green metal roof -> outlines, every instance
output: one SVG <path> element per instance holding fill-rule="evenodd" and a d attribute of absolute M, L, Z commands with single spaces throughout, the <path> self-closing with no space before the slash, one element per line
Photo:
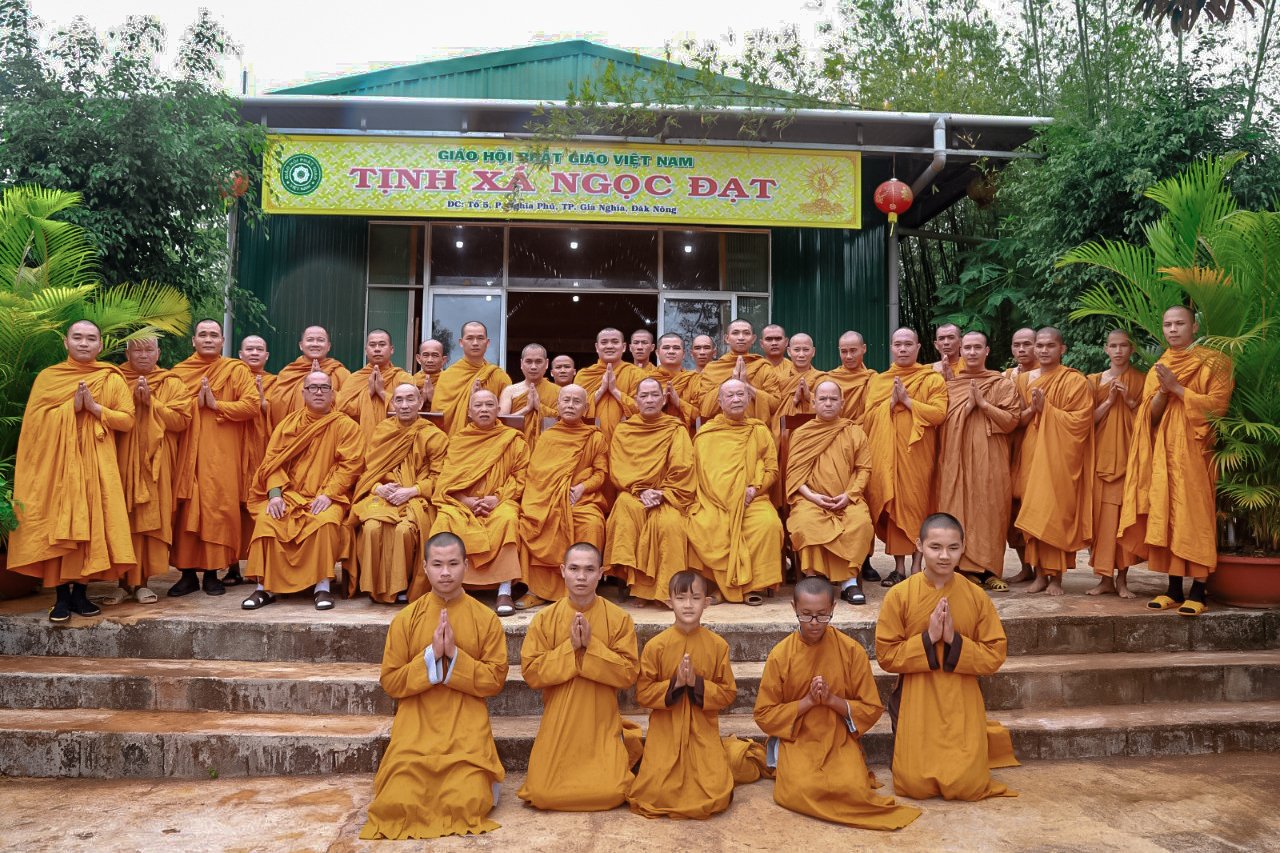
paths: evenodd
<path fill-rule="evenodd" d="M 273 94 L 332 95 L 421 98 L 468 98 L 494 100 L 564 101 L 571 85 L 578 89 L 586 80 L 599 81 L 611 63 L 617 76 L 657 80 L 675 78 L 686 83 L 700 84 L 706 79 L 697 69 L 584 40 L 570 40 L 388 68 L 275 90 Z M 711 75 L 717 94 L 739 93 L 757 98 L 772 95 L 781 100 L 791 99 L 791 94 L 720 75 Z"/>

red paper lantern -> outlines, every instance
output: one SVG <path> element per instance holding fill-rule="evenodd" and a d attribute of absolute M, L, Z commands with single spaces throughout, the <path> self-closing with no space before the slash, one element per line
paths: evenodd
<path fill-rule="evenodd" d="M 913 194 L 909 186 L 895 178 L 891 178 L 878 186 L 875 191 L 873 199 L 876 207 L 883 213 L 887 215 L 891 229 L 896 222 L 899 214 L 904 213 L 910 208 L 913 201 Z"/>
<path fill-rule="evenodd" d="M 244 195 L 249 189 L 250 185 L 250 181 L 247 175 L 240 171 L 233 171 L 229 177 L 229 183 L 221 190 L 224 197 L 232 199 L 238 199 Z"/>

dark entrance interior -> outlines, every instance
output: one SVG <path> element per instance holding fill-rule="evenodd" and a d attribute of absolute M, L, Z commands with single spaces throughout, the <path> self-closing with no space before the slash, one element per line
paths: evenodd
<path fill-rule="evenodd" d="M 550 358 L 564 354 L 571 355 L 578 370 L 597 361 L 594 348 L 595 336 L 601 328 L 616 327 L 622 331 L 625 341 L 636 329 L 647 328 L 656 335 L 659 296 L 655 293 L 618 294 L 585 292 L 579 293 L 551 292 L 508 292 L 507 365 L 514 382 L 524 379 L 519 369 L 520 352 L 525 345 L 536 341 L 546 347 Z"/>

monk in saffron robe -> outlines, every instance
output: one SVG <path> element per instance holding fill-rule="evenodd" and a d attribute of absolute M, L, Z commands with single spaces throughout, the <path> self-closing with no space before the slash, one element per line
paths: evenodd
<path fill-rule="evenodd" d="M 608 443 L 600 429 L 582 420 L 588 407 L 586 390 L 576 384 L 559 389 L 557 404 L 559 415 L 557 423 L 545 431 L 530 455 L 526 484 L 520 505 L 520 539 L 524 547 L 527 570 L 525 576 L 529 593 L 537 599 L 524 602 L 525 608 L 564 597 L 564 591 L 559 562 L 568 546 L 578 542 L 586 542 L 601 550 L 604 544 L 606 502 L 602 490 L 608 478 Z"/>
<path fill-rule="evenodd" d="M 760 340 L 763 357 L 773 371 L 776 382 L 780 385 L 788 379 L 794 367 L 792 363 L 787 359 L 787 352 L 789 340 L 784 328 L 778 324 L 769 324 L 762 328 L 760 335 Z"/>
<path fill-rule="evenodd" d="M 550 371 L 553 383 L 559 387 L 563 387 L 569 384 L 573 384 L 577 369 L 572 357 L 565 355 L 558 355 L 552 360 Z"/>
<path fill-rule="evenodd" d="M 806 575 L 821 575 L 841 585 L 841 596 L 851 604 L 860 605 L 867 603 L 858 583 L 858 571 L 872 548 L 874 531 L 863 492 L 871 472 L 871 453 L 862 429 L 839 415 L 844 402 L 838 385 L 830 380 L 819 383 L 814 392 L 816 417 L 791 433 L 787 467 L 786 497 L 790 508 L 786 525 L 799 558 L 801 572 Z"/>
<path fill-rule="evenodd" d="M 749 399 L 746 417 L 759 420 L 769 426 L 779 402 L 777 377 L 774 370 L 765 358 L 750 351 L 757 338 L 749 321 L 739 319 L 731 322 L 724 336 L 728 349 L 724 355 L 708 364 L 703 370 L 703 395 L 701 415 L 706 422 L 719 413 L 719 388 L 731 378 L 747 385 Z"/>
<path fill-rule="evenodd" d="M 359 425 L 367 445 L 377 427 L 387 418 L 393 389 L 404 383 L 413 384 L 413 376 L 390 362 L 395 353 L 390 335 L 386 330 L 374 329 L 367 335 L 365 349 L 367 364 L 349 376 L 338 389 L 334 408 L 352 419 Z"/>
<path fill-rule="evenodd" d="M 531 688 L 542 691 L 544 709 L 531 752 L 526 780 L 517 796 L 540 809 L 567 811 L 606 811 L 623 803 L 634 778 L 630 768 L 639 760 L 641 749 L 634 724 L 625 727 L 618 708 L 618 691 L 635 684 L 639 668 L 636 633 L 632 619 L 625 611 L 595 594 L 602 575 L 601 554 L 593 546 L 583 543 L 570 546 L 561 569 L 567 593 L 563 599 L 535 614 L 521 648 L 522 677 Z"/>
<path fill-rule="evenodd" d="M 1035 350 L 1040 367 L 1038 376 L 1030 383 L 1030 404 L 1021 415 L 1025 430 L 1020 463 L 1025 480 L 1021 506 L 1015 524 L 1026 536 L 1026 558 L 1038 575 L 1026 592 L 1062 595 L 1061 574 L 1075 566 L 1076 553 L 1092 541 L 1093 473 L 1094 461 L 1093 392 L 1085 375 L 1060 363 L 1066 348 L 1059 330 L 1048 326 L 1037 332 Z"/>
<path fill-rule="evenodd" d="M 425 569 L 432 592 L 396 614 L 388 630 L 379 683 L 397 703 L 389 744 L 380 762 L 361 839 L 423 839 L 484 833 L 500 827 L 488 817 L 496 798 L 496 789 L 505 776 L 492 734 L 486 699 L 498 695 L 504 686 L 508 669 L 505 635 L 495 614 L 465 593 L 461 584 L 466 571 L 466 556 L 462 541 L 444 532 L 427 542 Z"/>
<path fill-rule="evenodd" d="M 132 391 L 136 420 L 132 430 L 115 434 L 126 503 L 129 511 L 133 545 L 137 562 L 120 580 L 120 588 L 109 601 L 118 604 L 131 596 L 140 603 L 153 603 L 158 596 L 146 586 L 150 577 L 168 572 L 173 539 L 174 493 L 174 473 L 180 435 L 191 424 L 192 412 L 184 384 L 170 371 L 156 366 L 160 353 L 157 338 L 131 340 L 126 347 L 126 361 L 121 370 Z"/>
<path fill-rule="evenodd" d="M 635 396 L 640 413 L 618 425 L 609 447 L 608 472 L 618 492 L 607 523 L 605 564 L 627 580 L 630 595 L 644 602 L 659 600 L 666 590 L 670 578 L 687 567 L 686 515 L 692 502 L 695 488 L 692 441 L 682 421 L 661 411 L 666 398 L 659 381 L 651 377 L 641 381 Z"/>
<path fill-rule="evenodd" d="M 770 430 L 763 422 L 747 416 L 749 388 L 745 382 L 731 379 L 720 385 L 717 408 L 720 413 L 699 430 L 694 440 L 696 498 L 688 522 L 689 560 L 692 567 L 712 574 L 725 600 L 757 606 L 763 603 L 762 592 L 781 584 L 782 523 L 766 496 L 778 475 L 777 452 Z"/>
<path fill-rule="evenodd" d="M 1194 344 L 1199 328 L 1192 310 L 1183 306 L 1173 306 L 1164 313 L 1161 326 L 1168 347 L 1146 378 L 1128 456 L 1119 528 L 1122 545 L 1149 563 L 1148 568 L 1169 575 L 1168 591 L 1147 603 L 1150 610 L 1176 609 L 1180 615 L 1197 616 L 1205 609 L 1205 582 L 1216 567 L 1215 469 L 1212 457 L 1215 435 L 1209 418 L 1225 415 L 1234 387 L 1231 362 L 1225 355 Z M 1189 592 L 1184 592 L 1185 577 L 1193 579 Z"/>
<path fill-rule="evenodd" d="M 68 360 L 42 370 L 35 378 L 22 421 L 14 472 L 13 505 L 19 522 L 8 541 L 8 570 L 42 580 L 43 586 L 56 588 L 56 602 L 49 612 L 50 622 L 65 623 L 72 615 L 97 616 L 101 610 L 89 601 L 86 592 L 89 581 L 115 581 L 136 563 L 128 512 L 113 433 L 127 432 L 134 427 L 134 403 L 128 384 L 117 366 L 95 360 L 102 351 L 101 332 L 93 322 L 82 320 L 71 324 L 64 339 Z"/>
<path fill-rule="evenodd" d="M 958 518 L 966 532 L 966 544 L 958 567 L 968 578 L 992 591 L 1008 591 L 1008 586 L 1002 579 L 1011 497 L 1009 434 L 1020 425 L 1022 401 L 1013 382 L 1000 373 L 985 368 L 990 351 L 987 338 L 981 331 L 964 334 L 960 348 L 961 361 L 957 368 L 947 367 L 948 408 L 940 433 L 936 505 L 938 510 Z"/>
<path fill-rule="evenodd" d="M 435 339 L 427 339 L 420 344 L 415 360 L 419 368 L 414 375 L 414 380 L 419 389 L 423 411 L 429 411 L 434 395 L 435 387 L 444 368 L 445 360 L 445 354 L 443 344 Z"/>
<path fill-rule="evenodd" d="M 579 370 L 573 383 L 587 390 L 589 406 L 587 417 L 596 419 L 597 424 L 607 439 L 611 437 L 614 429 L 622 420 L 636 412 L 634 394 L 640 380 L 644 378 L 644 372 L 634 365 L 621 360 L 624 347 L 622 333 L 615 328 L 606 328 L 597 333 L 595 347 L 598 358 L 597 363 Z"/>
<path fill-rule="evenodd" d="M 934 346 L 939 355 L 939 360 L 932 363 L 932 368 L 943 375 L 945 379 L 950 380 L 952 374 L 961 368 L 961 333 L 958 325 L 948 323 L 936 327 Z"/>
<path fill-rule="evenodd" d="M 306 397 L 303 408 L 287 416 L 275 429 L 249 495 L 249 506 L 258 515 L 249 552 L 248 574 L 260 579 L 255 592 L 242 602 L 242 609 L 256 610 L 276 602 L 276 594 L 295 592 L 314 586 L 314 603 L 317 610 L 331 610 L 335 604 L 330 585 L 336 563 L 349 551 L 349 530 L 343 523 L 351 502 L 351 492 L 362 466 L 364 443 L 358 424 L 334 408 L 334 391 L 331 377 L 319 370 L 308 375 L 300 392 Z"/>
<path fill-rule="evenodd" d="M 653 333 L 646 329 L 639 329 L 632 332 L 629 341 L 628 350 L 632 356 L 633 364 L 641 369 L 642 373 L 648 377 L 657 367 L 652 358 L 656 347 Z"/>
<path fill-rule="evenodd" d="M 826 375 L 812 366 L 815 349 L 811 336 L 804 333 L 797 333 L 791 337 L 788 347 L 791 368 L 789 374 L 784 378 L 779 380 L 778 389 L 780 403 L 774 420 L 780 425 L 782 417 L 799 414 L 812 414 L 814 410 L 814 391 L 819 383 L 827 379 Z"/>
<path fill-rule="evenodd" d="M 926 518 L 919 535 L 924 569 L 887 593 L 876 625 L 876 654 L 881 668 L 899 676 L 890 704 L 894 725 L 893 781 L 897 794 L 915 799 L 938 797 L 973 801 L 995 796 L 1017 796 L 1005 786 L 991 778 L 990 768 L 1017 766 L 1007 731 L 997 723 L 988 721 L 978 677 L 995 674 L 1005 661 L 1007 643 L 1002 624 L 989 597 L 974 585 L 955 576 L 965 545 L 964 530 L 954 517 L 941 513 Z"/>
<path fill-rule="evenodd" d="M 217 570 L 237 565 L 252 536 L 253 525 L 242 527 L 242 504 L 247 503 L 251 480 L 246 481 L 244 463 L 260 420 L 265 417 L 255 375 L 243 361 L 222 356 L 224 337 L 218 321 L 206 319 L 197 322 L 192 341 L 194 352 L 171 371 L 184 383 L 192 412 L 192 421 L 180 440 L 175 479 L 175 496 L 178 502 L 171 564 L 182 571 L 182 578 L 167 591 L 171 598 L 189 594 L 202 587 L 196 572 L 203 572 L 203 589 L 209 595 L 224 595 L 225 585 L 217 578 Z"/>
<path fill-rule="evenodd" d="M 525 379 L 502 390 L 499 400 L 499 415 L 511 415 L 524 416 L 523 434 L 532 452 L 542 431 L 544 418 L 557 418 L 557 387 L 546 378 L 548 361 L 546 349 L 539 344 L 531 343 L 522 348 L 520 367 Z"/>
<path fill-rule="evenodd" d="M 445 463 L 436 483 L 432 501 L 438 511 L 430 533 L 451 532 L 463 540 L 468 554 L 468 569 L 463 583 L 470 588 L 498 587 L 497 612 L 500 617 L 513 614 L 512 583 L 522 575 L 518 543 L 520 502 L 526 486 L 529 451 L 522 434 L 499 423 L 497 419 L 498 402 L 495 394 L 485 389 L 471 393 L 469 423 L 449 439 Z"/>
<path fill-rule="evenodd" d="M 485 357 L 489 342 L 487 327 L 479 321 L 467 321 L 461 329 L 460 343 L 463 357 L 443 371 L 435 385 L 432 409 L 443 414 L 443 430 L 451 438 L 468 426 L 469 401 L 474 391 L 483 390 L 493 393 L 496 402 L 502 391 L 511 384 L 509 377 L 499 366 L 488 362 Z M 468 545 L 468 554 L 473 552 Z"/>
<path fill-rule="evenodd" d="M 692 427 L 700 410 L 703 387 L 701 374 L 683 368 L 685 354 L 683 341 L 677 334 L 667 333 L 658 340 L 658 367 L 649 374 L 661 384 L 665 397 L 662 411 L 679 419 L 688 426 Z"/>
<path fill-rule="evenodd" d="M 876 372 L 865 366 L 864 361 L 867 347 L 861 334 L 855 331 L 845 331 L 838 340 L 838 351 L 841 363 L 840 367 L 827 372 L 826 378 L 836 382 L 840 386 L 844 401 L 840 415 L 863 427 L 866 389 L 871 378 Z"/>
<path fill-rule="evenodd" d="M 226 586 L 235 586 L 244 582 L 240 569 L 240 560 L 247 560 L 249 542 L 255 521 L 243 501 L 247 497 L 254 475 L 263 458 L 274 425 L 270 420 L 270 407 L 268 397 L 274 386 L 277 377 L 264 369 L 270 355 L 264 338 L 254 335 L 243 338 L 238 355 L 241 361 L 250 368 L 259 394 L 261 415 L 246 422 L 243 463 L 241 469 L 242 486 L 241 523 L 242 536 L 239 559 L 229 564 L 221 582 Z"/>
<path fill-rule="evenodd" d="M 279 372 L 275 383 L 268 395 L 270 407 L 270 421 L 273 430 L 288 415 L 304 408 L 302 388 L 311 372 L 319 370 L 329 376 L 336 394 L 351 374 L 340 361 L 329 357 L 331 345 L 327 330 L 320 326 L 308 326 L 303 332 L 299 345 L 301 355 Z"/>
<path fill-rule="evenodd" d="M 867 501 L 877 535 L 885 545 L 885 553 L 894 556 L 895 568 L 881 583 L 889 587 L 904 579 L 905 556 L 916 553 L 914 533 L 930 510 L 934 469 L 937 455 L 937 432 L 946 415 L 948 393 L 943 375 L 916 361 L 921 346 L 915 331 L 901 327 L 891 337 L 892 363 L 889 370 L 872 378 L 867 389 L 864 422 L 872 453 L 872 471 L 867 490 Z M 917 569 L 913 555 L 911 573 Z"/>
<path fill-rule="evenodd" d="M 702 373 L 708 365 L 717 357 L 715 343 L 711 335 L 699 334 L 692 339 L 690 347 L 690 354 L 694 364 L 694 372 Z"/>
<path fill-rule="evenodd" d="M 436 512 L 430 502 L 446 456 L 448 441 L 441 430 L 419 415 L 420 393 L 413 382 L 404 382 L 392 389 L 392 416 L 378 425 L 366 450 L 363 471 L 354 489 L 351 516 L 355 542 L 347 576 L 348 591 L 367 592 L 374 601 L 393 603 L 419 597 L 427 591 L 418 569 L 422 558 L 421 543 L 431 529 Z"/>
<path fill-rule="evenodd" d="M 700 623 L 709 601 L 707 579 L 686 569 L 671 577 L 668 592 L 674 612 L 674 624 L 645 644 L 636 687 L 637 703 L 650 709 L 643 762 L 627 796 L 632 812 L 652 818 L 664 816 L 687 819 L 704 819 L 725 810 L 731 802 L 735 776 L 728 749 L 745 747 L 755 753 L 756 760 L 763 760 L 763 751 L 758 744 L 731 741 L 732 747 L 727 748 L 719 734 L 719 713 L 733 704 L 737 690 L 726 641 Z"/>
<path fill-rule="evenodd" d="M 795 585 L 793 605 L 800 628 L 779 642 L 768 654 L 754 710 L 755 722 L 768 737 L 766 748 L 769 766 L 776 768 L 774 799 L 783 808 L 833 822 L 864 829 L 895 830 L 907 826 L 921 814 L 918 809 L 896 804 L 892 798 L 873 793 L 879 785 L 868 769 L 860 740 L 884 713 L 866 652 L 859 643 L 829 625 L 835 606 L 835 590 L 827 580 L 817 576 L 803 578 Z"/>
<path fill-rule="evenodd" d="M 1105 347 L 1110 363 L 1108 370 L 1088 376 L 1094 395 L 1095 456 L 1093 500 L 1093 543 L 1090 549 L 1090 564 L 1099 579 L 1098 585 L 1086 592 L 1091 595 L 1115 593 L 1126 600 L 1135 596 L 1127 587 L 1128 567 L 1143 561 L 1119 541 L 1119 520 L 1124 491 L 1124 480 L 1131 435 L 1134 429 L 1135 413 L 1141 401 L 1146 374 L 1132 366 L 1133 344 L 1125 330 L 1113 330 L 1108 335 Z"/>
<path fill-rule="evenodd" d="M 1021 422 L 1010 435 L 1011 479 L 1013 496 L 1011 503 L 1010 525 L 1006 536 L 1009 546 L 1014 548 L 1022 565 L 1019 573 L 1007 581 L 1012 584 L 1032 581 L 1035 577 L 1034 568 L 1025 560 L 1025 536 L 1014 525 L 1020 509 L 1025 479 L 1021 473 L 1021 447 L 1025 429 Z M 1015 332 L 1011 341 L 1011 352 L 1014 364 L 1003 372 L 1005 377 L 1013 381 L 1019 393 L 1024 411 L 1029 404 L 1029 385 L 1033 373 L 1039 370 L 1035 354 L 1035 329 L 1023 328 Z"/>

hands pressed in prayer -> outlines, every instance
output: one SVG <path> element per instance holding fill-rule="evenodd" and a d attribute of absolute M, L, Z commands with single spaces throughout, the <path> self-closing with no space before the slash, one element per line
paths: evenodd
<path fill-rule="evenodd" d="M 574 507 L 582 497 L 585 489 L 585 483 L 580 483 L 571 487 L 568 494 L 570 505 Z"/>
<path fill-rule="evenodd" d="M 430 404 L 433 398 L 434 392 L 434 386 L 429 376 L 424 372 L 420 388 L 423 399 L 426 405 Z"/>
<path fill-rule="evenodd" d="M 794 393 L 794 403 L 798 406 L 803 404 L 810 396 L 808 387 L 804 379 L 801 379 Z"/>
<path fill-rule="evenodd" d="M 575 650 L 585 649 L 589 644 L 591 635 L 591 627 L 585 616 L 581 613 L 576 613 L 572 621 L 570 627 L 570 637 L 572 648 Z"/>
<path fill-rule="evenodd" d="M 440 615 L 440 627 L 442 630 L 442 637 L 444 645 L 444 658 L 451 660 L 456 657 L 457 652 L 456 641 L 448 615 L 447 609 L 442 609 Z"/>
<path fill-rule="evenodd" d="M 102 412 L 102 408 L 95 400 L 91 391 L 85 383 L 81 382 L 78 387 L 76 392 L 78 399 L 74 409 L 78 412 L 83 410 L 88 412 L 96 417 L 101 417 Z"/>
<path fill-rule="evenodd" d="M 323 494 L 318 494 L 309 505 L 308 509 L 314 515 L 318 515 L 327 509 L 332 505 L 332 500 L 327 496 Z"/>
<path fill-rule="evenodd" d="M 1165 394 L 1170 394 L 1181 397 L 1185 388 L 1178 382 L 1174 373 L 1167 365 L 1161 364 L 1157 364 L 1154 369 L 1160 384 L 1160 391 Z"/>
<path fill-rule="evenodd" d="M 319 359 L 313 357 L 312 362 L 312 372 L 322 372 L 322 368 Z"/>
<path fill-rule="evenodd" d="M 944 598 L 938 602 L 930 616 L 928 626 L 928 632 L 929 638 L 932 643 L 936 643 L 943 638 L 945 626 L 947 605 L 947 600 Z"/>
<path fill-rule="evenodd" d="M 280 496 L 270 498 L 267 507 L 268 514 L 274 519 L 280 520 L 285 516 L 286 506 L 285 500 Z"/>
<path fill-rule="evenodd" d="M 944 356 L 942 360 L 942 374 L 945 380 L 950 381 L 954 378 L 954 372 L 952 369 L 950 361 Z"/>
<path fill-rule="evenodd" d="M 678 410 L 682 407 L 682 402 L 676 390 L 671 382 L 667 382 L 666 385 L 665 392 L 670 405 Z"/>
<path fill-rule="evenodd" d="M 199 408 L 206 408 L 214 411 L 218 411 L 218 403 L 213 393 L 207 377 L 203 377 L 197 399 Z"/>
<path fill-rule="evenodd" d="M 660 490 L 652 489 L 646 489 L 640 494 L 639 499 L 642 505 L 646 509 L 651 509 L 660 505 L 663 500 L 663 494 Z"/>
<path fill-rule="evenodd" d="M 896 407 L 900 406 L 905 410 L 911 410 L 911 400 L 906 388 L 899 377 L 895 377 L 891 399 L 891 403 L 890 412 L 895 411 Z"/>
<path fill-rule="evenodd" d="M 133 396 L 135 403 L 141 406 L 149 406 L 151 398 L 151 390 L 145 376 L 140 376 L 135 386 Z"/>
<path fill-rule="evenodd" d="M 1043 413 L 1045 402 L 1045 395 L 1043 389 L 1037 388 L 1032 390 L 1031 395 L 1031 408 L 1034 413 Z"/>
<path fill-rule="evenodd" d="M 448 624 L 447 617 L 447 610 L 441 609 L 440 619 L 433 634 L 432 647 L 433 657 L 438 661 L 444 659 L 446 646 L 445 635 L 445 630 Z"/>
<path fill-rule="evenodd" d="M 686 686 L 691 687 L 696 686 L 697 675 L 692 664 L 690 655 L 685 654 L 677 668 L 675 685 L 677 688 Z"/>
<path fill-rule="evenodd" d="M 738 356 L 735 366 L 730 378 L 747 383 L 747 375 L 745 359 L 741 356 Z"/>
<path fill-rule="evenodd" d="M 954 621 L 949 609 L 948 599 L 944 598 L 940 602 L 943 608 L 943 627 L 942 638 L 944 642 L 949 645 L 954 641 L 955 636 Z"/>
<path fill-rule="evenodd" d="M 368 382 L 370 396 L 385 399 L 386 395 L 385 382 L 379 369 L 375 369 L 371 371 Z"/>
<path fill-rule="evenodd" d="M 541 406 L 535 383 L 526 383 L 527 387 L 526 405 L 523 410 L 522 414 L 534 413 L 535 414 L 539 413 Z"/>
<path fill-rule="evenodd" d="M 965 404 L 965 413 L 968 414 L 978 409 L 982 409 L 983 399 L 978 388 L 976 380 L 971 380 L 969 384 L 969 389 L 968 398 Z"/>
<path fill-rule="evenodd" d="M 260 399 L 260 408 L 262 412 L 268 411 L 269 405 L 263 389 L 263 378 L 262 374 L 255 374 L 254 379 Z"/>

